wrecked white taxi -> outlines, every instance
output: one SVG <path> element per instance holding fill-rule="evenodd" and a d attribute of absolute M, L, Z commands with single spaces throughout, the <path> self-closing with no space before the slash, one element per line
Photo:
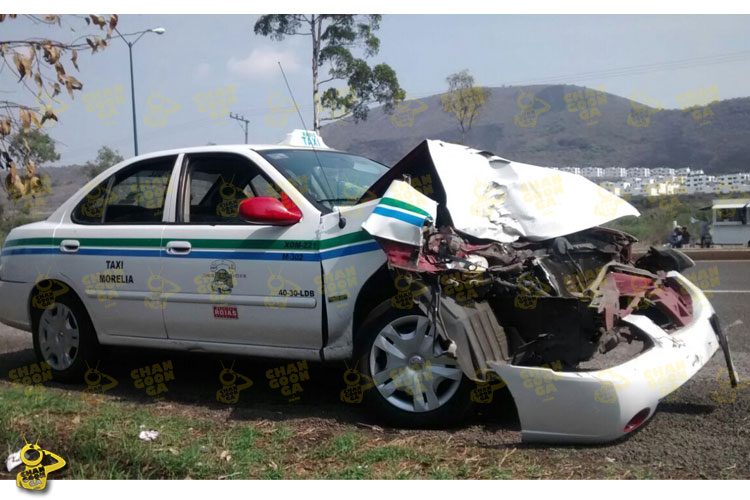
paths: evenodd
<path fill-rule="evenodd" d="M 207 146 L 155 153 L 128 160 L 100 174 L 44 221 L 15 228 L 5 241 L 0 262 L 0 321 L 32 332 L 35 351 L 59 380 L 82 382 L 85 366 L 97 363 L 100 345 L 160 348 L 331 362 L 347 361 L 361 372 L 340 396 L 355 403 L 362 394 L 381 417 L 398 426 L 437 426 L 458 422 L 482 396 L 476 389 L 506 385 L 519 413 L 524 441 L 591 442 L 613 440 L 638 428 L 652 416 L 660 399 L 684 383 L 722 346 L 733 382 L 736 377 L 717 316 L 703 294 L 679 273 L 691 260 L 678 252 L 653 249 L 634 263 L 629 251 L 634 238 L 599 226 L 618 217 L 638 214 L 629 204 L 579 176 L 504 160 L 491 154 L 437 141 L 425 141 L 390 170 L 365 158 L 328 149 L 314 133 L 296 130 L 280 145 Z"/>

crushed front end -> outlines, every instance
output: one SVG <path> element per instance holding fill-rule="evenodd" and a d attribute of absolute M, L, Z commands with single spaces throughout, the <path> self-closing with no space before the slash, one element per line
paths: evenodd
<path fill-rule="evenodd" d="M 577 442 L 603 442 L 619 438 L 643 425 L 654 413 L 660 399 L 677 389 L 706 364 L 719 347 L 723 348 L 733 386 L 737 382 L 727 343 L 714 310 L 702 292 L 679 273 L 693 262 L 677 251 L 653 249 L 637 260 L 630 252 L 635 239 L 627 234 L 597 226 L 565 233 L 564 222 L 561 235 L 545 238 L 529 234 L 531 225 L 514 224 L 513 210 L 503 212 L 507 238 L 477 238 L 477 229 L 460 230 L 445 207 L 446 191 L 438 192 L 437 201 L 411 188 L 408 174 L 403 180 L 391 179 L 372 215 L 363 226 L 381 244 L 405 301 L 415 300 L 435 327 L 434 349 L 455 357 L 467 378 L 483 383 L 495 374 L 506 384 L 517 406 L 524 441 Z M 434 176 L 440 180 L 440 168 L 433 168 Z"/>

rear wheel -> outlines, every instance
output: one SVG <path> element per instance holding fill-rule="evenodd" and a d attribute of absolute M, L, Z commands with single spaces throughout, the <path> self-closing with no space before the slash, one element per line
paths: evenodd
<path fill-rule="evenodd" d="M 393 425 L 407 427 L 442 427 L 452 425 L 464 418 L 471 408 L 469 394 L 471 383 L 463 374 L 455 359 L 445 355 L 434 356 L 432 327 L 429 321 L 418 308 L 406 309 L 394 308 L 388 300 L 375 310 L 362 327 L 359 365 L 364 374 L 371 379 L 373 385 L 366 393 L 369 404 L 381 418 Z"/>
<path fill-rule="evenodd" d="M 42 307 L 32 307 L 32 327 L 34 348 L 37 358 L 50 366 L 54 377 L 58 380 L 66 382 L 81 382 L 88 363 L 94 365 L 99 348 L 93 325 L 82 303 L 69 290 L 62 295 L 54 298 L 52 302 Z"/>

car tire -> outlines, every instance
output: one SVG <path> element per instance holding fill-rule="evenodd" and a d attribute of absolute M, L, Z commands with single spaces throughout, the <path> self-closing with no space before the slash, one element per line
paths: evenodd
<path fill-rule="evenodd" d="M 35 303 L 37 295 L 33 296 L 31 310 L 33 345 L 37 360 L 49 364 L 54 379 L 65 383 L 76 383 L 84 381 L 84 375 L 89 366 L 95 366 L 100 349 L 93 323 L 79 298 L 63 284 L 55 282 L 48 285 L 38 284 L 36 292 L 43 288 L 45 292 L 51 287 L 60 287 L 61 294 L 54 293 L 49 301 L 42 304 Z"/>
<path fill-rule="evenodd" d="M 411 428 L 439 428 L 452 426 L 462 421 L 474 407 L 469 396 L 473 384 L 462 372 L 455 359 L 445 356 L 435 357 L 431 354 L 432 346 L 431 337 L 424 334 L 429 333 L 430 325 L 426 316 L 416 307 L 405 309 L 396 307 L 388 299 L 372 311 L 358 332 L 357 365 L 368 387 L 364 395 L 367 404 L 381 420 L 390 425 Z"/>

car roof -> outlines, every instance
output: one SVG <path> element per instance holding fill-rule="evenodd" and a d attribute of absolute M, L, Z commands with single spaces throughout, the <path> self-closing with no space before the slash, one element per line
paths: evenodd
<path fill-rule="evenodd" d="M 224 145 L 212 145 L 171 149 L 152 152 L 129 158 L 129 163 L 133 161 L 171 155 L 194 153 L 213 152 L 226 152 L 245 153 L 249 150 L 260 152 L 270 150 L 305 150 L 309 151 L 346 153 L 345 152 L 329 148 L 316 148 L 300 146 L 291 146 L 280 144 L 228 144 Z"/>
<path fill-rule="evenodd" d="M 263 151 L 284 149 L 308 151 L 331 151 L 335 153 L 346 153 L 337 149 L 325 148 L 314 148 L 302 146 L 288 146 L 284 144 L 216 144 L 208 146 L 195 146 L 184 148 L 167 149 L 160 151 L 154 151 L 129 158 L 128 161 L 137 160 L 142 160 L 162 156 L 175 155 L 189 153 L 245 153 L 249 150 L 258 152 Z"/>

